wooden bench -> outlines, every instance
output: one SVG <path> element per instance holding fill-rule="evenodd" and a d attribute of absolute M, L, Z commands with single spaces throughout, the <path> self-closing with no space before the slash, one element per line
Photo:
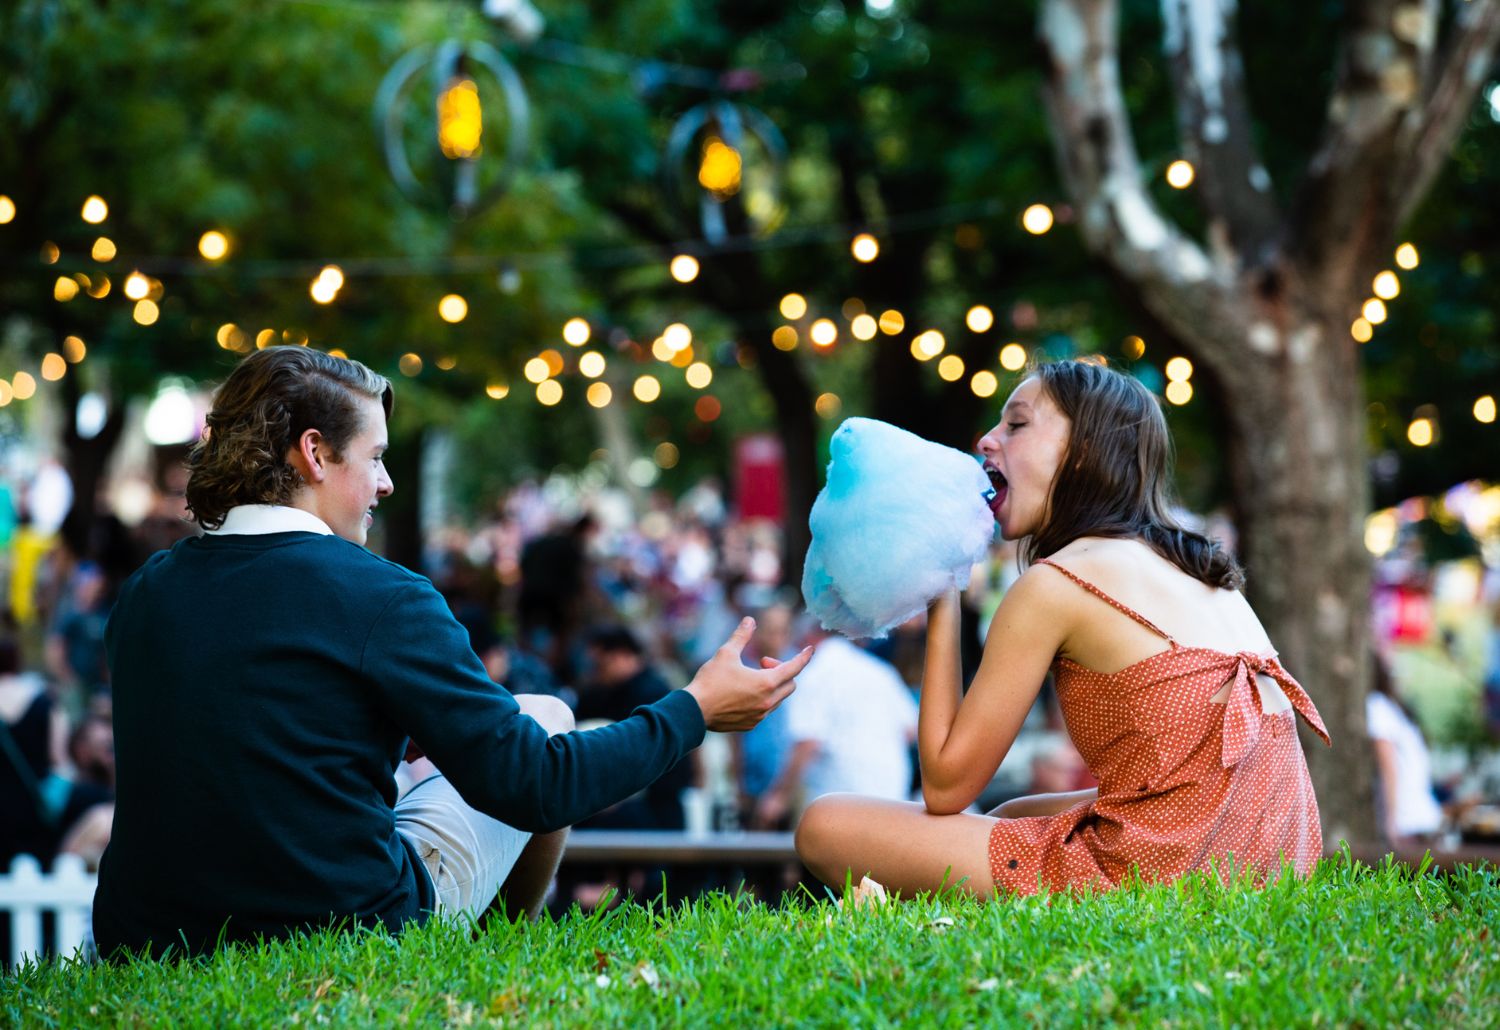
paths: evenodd
<path fill-rule="evenodd" d="M 577 830 L 570 833 L 563 860 L 565 865 L 617 862 L 651 865 L 776 865 L 798 861 L 792 833 L 747 831 L 696 833 L 683 831 L 621 830 Z"/>

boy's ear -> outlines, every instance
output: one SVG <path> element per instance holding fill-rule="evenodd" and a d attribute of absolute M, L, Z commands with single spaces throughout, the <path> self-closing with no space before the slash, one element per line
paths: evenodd
<path fill-rule="evenodd" d="M 327 448 L 326 443 L 317 429 L 310 428 L 301 435 L 288 455 L 288 461 L 299 473 L 303 481 L 307 483 L 321 482 L 326 475 Z"/>

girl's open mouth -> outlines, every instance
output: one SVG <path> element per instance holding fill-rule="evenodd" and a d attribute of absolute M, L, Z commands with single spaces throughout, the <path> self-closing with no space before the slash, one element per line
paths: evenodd
<path fill-rule="evenodd" d="M 1008 484 L 1006 478 L 995 465 L 987 461 L 982 465 L 992 485 L 993 496 L 988 499 L 988 505 L 993 513 L 997 518 L 1000 507 L 1005 499 L 1008 492 Z"/>

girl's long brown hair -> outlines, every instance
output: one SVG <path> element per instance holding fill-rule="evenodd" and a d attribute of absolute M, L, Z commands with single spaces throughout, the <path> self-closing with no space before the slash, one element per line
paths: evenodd
<path fill-rule="evenodd" d="M 1222 545 L 1182 526 L 1171 516 L 1171 440 L 1159 402 L 1140 382 L 1097 361 L 1076 360 L 1037 364 L 1030 374 L 1071 423 L 1068 445 L 1052 484 L 1046 521 L 1023 545 L 1023 559 L 1029 564 L 1084 536 L 1140 539 L 1187 574 L 1217 588 L 1240 589 L 1245 579 L 1241 567 Z"/>

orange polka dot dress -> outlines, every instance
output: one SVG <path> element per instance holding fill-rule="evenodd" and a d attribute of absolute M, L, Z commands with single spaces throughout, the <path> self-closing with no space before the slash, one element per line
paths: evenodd
<path fill-rule="evenodd" d="M 1070 736 L 1099 783 L 1098 799 L 1050 816 L 998 820 L 988 839 L 994 885 L 1021 894 L 1088 886 L 1104 889 L 1118 886 L 1135 866 L 1147 880 L 1169 880 L 1216 862 L 1220 871 L 1252 869 L 1260 881 L 1277 875 L 1284 858 L 1305 875 L 1323 854 L 1318 808 L 1295 726 L 1294 710 L 1326 744 L 1331 741 L 1309 696 L 1273 656 L 1182 646 L 1148 620 L 1056 563 L 1044 562 L 1165 639 L 1169 649 L 1110 675 L 1098 673 L 1060 656 L 1054 663 L 1057 694 Z M 1292 708 L 1263 712 L 1258 675 L 1279 684 Z M 1212 701 L 1229 684 L 1228 701 Z"/>

